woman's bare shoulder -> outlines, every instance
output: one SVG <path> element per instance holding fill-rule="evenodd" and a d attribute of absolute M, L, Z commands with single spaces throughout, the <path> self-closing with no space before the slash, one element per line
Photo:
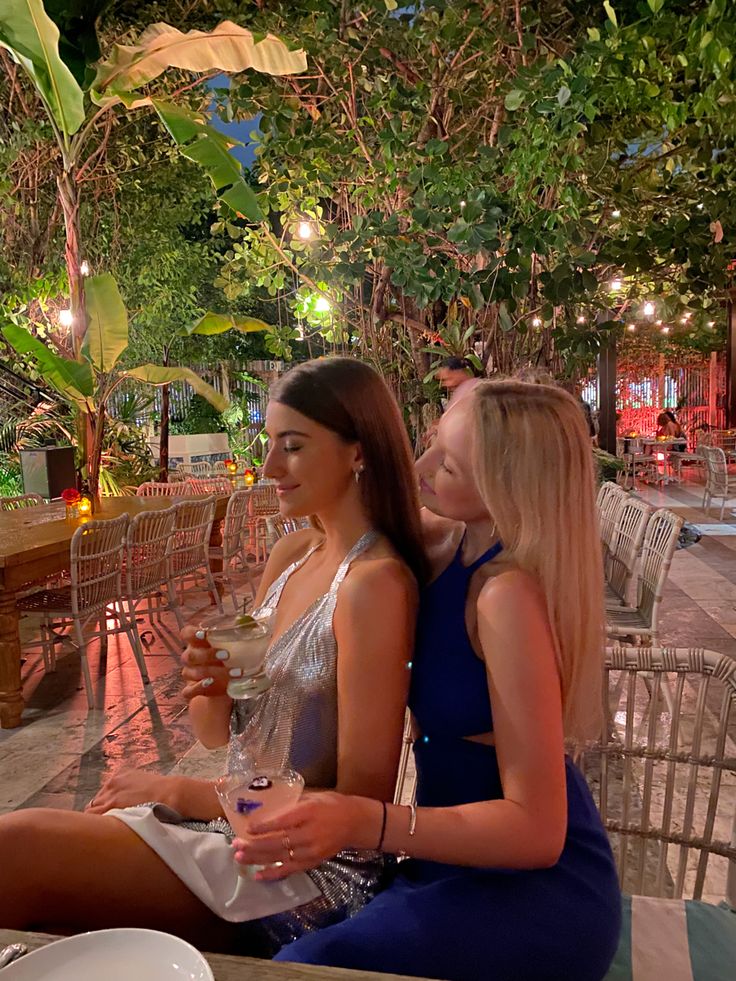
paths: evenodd
<path fill-rule="evenodd" d="M 324 540 L 324 534 L 317 529 L 311 528 L 305 528 L 290 533 L 278 539 L 271 549 L 264 573 L 263 581 L 267 588 L 272 583 L 293 563 L 302 558 L 313 546 L 321 544 Z"/>

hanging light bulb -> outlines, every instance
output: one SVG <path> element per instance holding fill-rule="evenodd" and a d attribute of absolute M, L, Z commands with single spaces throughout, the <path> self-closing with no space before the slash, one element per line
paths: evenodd
<path fill-rule="evenodd" d="M 313 229 L 311 223 L 307 221 L 300 221 L 298 225 L 297 234 L 303 240 L 309 240 L 313 235 Z"/>
<path fill-rule="evenodd" d="M 461 200 L 459 203 L 461 208 L 465 207 L 466 203 L 466 201 L 465 200 Z"/>
<path fill-rule="evenodd" d="M 579 315 L 575 321 L 579 324 L 583 324 L 587 321 L 585 321 L 585 317 L 583 315 Z"/>
<path fill-rule="evenodd" d="M 542 324 L 542 320 L 538 317 L 534 317 L 532 320 L 532 325 L 535 326 L 539 326 Z"/>
<path fill-rule="evenodd" d="M 643 309 L 643 314 L 646 316 L 653 316 L 655 312 L 655 306 L 653 302 L 649 301 L 644 304 Z"/>
<path fill-rule="evenodd" d="M 612 217 L 618 219 L 621 215 L 621 211 L 617 209 L 611 212 Z"/>
<path fill-rule="evenodd" d="M 668 326 L 664 326 L 661 328 L 661 332 L 665 334 L 668 334 L 670 331 L 670 327 Z"/>
<path fill-rule="evenodd" d="M 323 296 L 318 296 L 315 302 L 315 310 L 322 313 L 327 312 L 332 308 L 327 298 Z"/>
<path fill-rule="evenodd" d="M 636 329 L 636 325 L 631 323 L 627 325 L 627 330 L 633 333 Z"/>
<path fill-rule="evenodd" d="M 713 328 L 711 327 L 715 326 L 715 321 L 708 321 L 707 326 Z"/>
<path fill-rule="evenodd" d="M 611 281 L 609 288 L 610 292 L 617 292 L 621 290 L 622 286 L 622 281 L 619 279 L 615 279 Z"/>
<path fill-rule="evenodd" d="M 70 327 L 73 322 L 73 317 L 72 313 L 70 309 L 63 309 L 59 311 L 58 320 L 60 325 L 66 327 Z"/>
<path fill-rule="evenodd" d="M 80 267 L 80 273 L 84 276 L 89 276 L 90 272 L 90 268 L 89 264 L 86 259 L 81 262 Z"/>

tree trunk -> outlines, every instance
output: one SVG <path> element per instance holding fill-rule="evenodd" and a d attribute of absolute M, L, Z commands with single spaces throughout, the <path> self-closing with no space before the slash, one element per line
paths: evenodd
<path fill-rule="evenodd" d="M 73 174 L 65 169 L 57 178 L 59 198 L 64 217 L 66 237 L 65 256 L 69 285 L 70 299 L 72 346 L 75 357 L 80 358 L 81 346 L 85 336 L 87 327 L 84 300 L 84 279 L 81 272 L 79 202 L 79 191 Z"/>
<path fill-rule="evenodd" d="M 159 480 L 163 482 L 168 482 L 169 441 L 170 389 L 169 383 L 162 386 L 160 434 L 159 469 Z"/>
<path fill-rule="evenodd" d="M 99 482 L 101 465 L 102 447 L 105 425 L 105 407 L 102 403 L 98 408 L 97 416 L 94 420 L 90 415 L 86 417 L 88 421 L 88 444 L 90 448 L 88 463 L 88 484 L 90 492 L 95 499 L 99 496 Z"/>

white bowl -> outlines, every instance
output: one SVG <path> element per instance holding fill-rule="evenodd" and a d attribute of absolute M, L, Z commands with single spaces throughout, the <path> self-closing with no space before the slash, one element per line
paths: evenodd
<path fill-rule="evenodd" d="M 109 929 L 69 937 L 33 951 L 2 970 L 2 981 L 102 981 L 214 981 L 212 972 L 206 960 L 193 946 L 174 936 L 160 932 L 142 929 Z"/>

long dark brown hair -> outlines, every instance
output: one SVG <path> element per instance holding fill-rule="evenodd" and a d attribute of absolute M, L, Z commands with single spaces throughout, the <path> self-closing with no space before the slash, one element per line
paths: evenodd
<path fill-rule="evenodd" d="M 368 517 L 373 527 L 385 535 L 412 571 L 420 584 L 427 581 L 428 567 L 422 541 L 417 486 L 410 443 L 396 400 L 378 373 L 362 361 L 342 356 L 306 362 L 290 370 L 271 388 L 270 397 L 330 430 L 347 442 L 360 442 L 365 467 L 360 480 L 361 493 Z"/>

